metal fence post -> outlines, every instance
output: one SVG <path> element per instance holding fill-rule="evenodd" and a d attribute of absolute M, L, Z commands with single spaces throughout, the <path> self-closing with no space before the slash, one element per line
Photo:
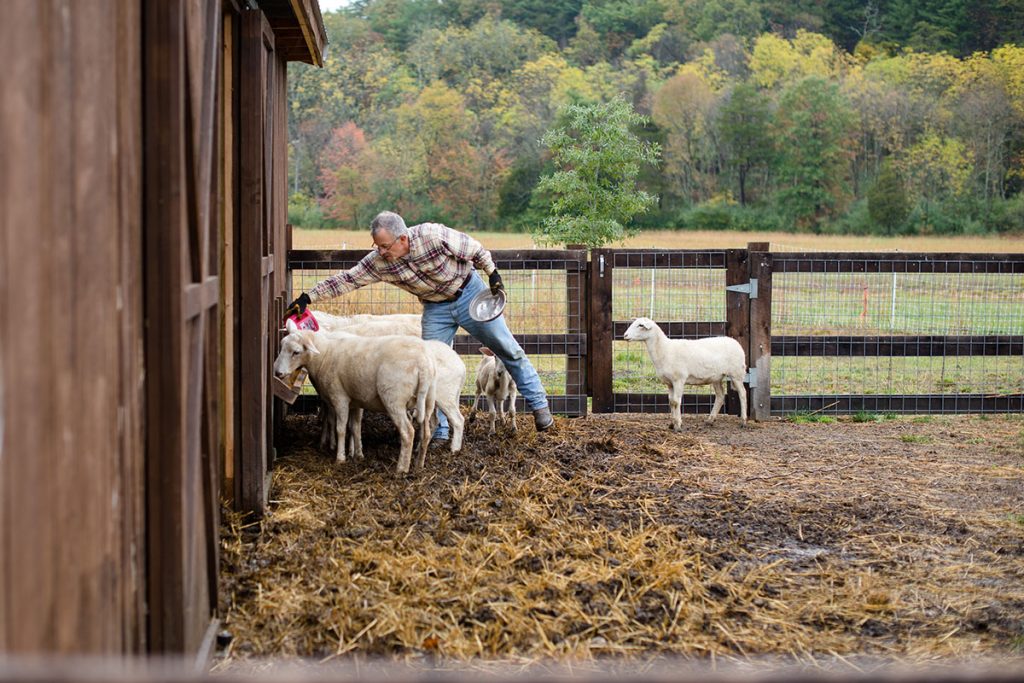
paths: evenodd
<path fill-rule="evenodd" d="M 770 376 L 771 354 L 772 257 L 767 243 L 748 243 L 750 280 L 757 279 L 757 297 L 749 300 L 749 367 L 756 384 L 750 391 L 751 400 L 748 405 L 749 416 L 758 421 L 769 418 L 771 414 L 771 395 Z"/>

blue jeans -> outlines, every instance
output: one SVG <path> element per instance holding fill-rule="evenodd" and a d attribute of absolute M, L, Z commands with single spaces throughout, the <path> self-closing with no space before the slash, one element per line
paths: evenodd
<path fill-rule="evenodd" d="M 480 292 L 488 288 L 478 275 L 474 275 L 469 281 L 459 298 L 452 302 L 423 302 L 422 339 L 427 340 L 437 340 L 452 345 L 457 329 L 461 327 L 492 351 L 502 360 L 530 411 L 548 406 L 547 396 L 535 369 L 508 328 L 503 315 L 487 323 L 474 320 L 469 313 L 469 302 Z M 438 410 L 439 423 L 434 433 L 434 438 L 448 438 L 449 426 L 446 417 Z"/>

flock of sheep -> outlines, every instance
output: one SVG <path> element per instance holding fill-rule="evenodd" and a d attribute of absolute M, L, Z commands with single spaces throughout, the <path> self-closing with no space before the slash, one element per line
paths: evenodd
<path fill-rule="evenodd" d="M 458 405 L 467 370 L 459 354 L 442 342 L 421 340 L 421 316 L 414 314 L 337 316 L 314 310 L 319 330 L 299 329 L 292 320 L 286 320 L 287 332 L 273 367 L 276 377 L 292 377 L 304 367 L 323 405 L 320 448 L 334 448 L 338 462 L 344 462 L 348 455 L 362 460 L 361 423 L 363 409 L 387 414 L 398 429 L 401 441 L 397 472 L 409 472 L 415 439 L 419 436 L 415 468 L 422 468 L 436 422 L 435 409 L 442 411 L 450 424 L 452 452 L 461 450 L 465 422 Z M 681 432 L 681 399 L 685 384 L 713 385 L 716 399 L 707 421 L 712 423 L 724 403 L 728 380 L 740 396 L 742 423 L 747 421 L 746 393 L 743 384 L 746 374 L 745 354 L 738 342 L 726 336 L 684 341 L 669 339 L 653 320 L 638 317 L 625 332 L 624 340 L 645 342 L 659 379 L 668 386 L 673 429 Z M 489 434 L 494 434 L 496 419 L 516 430 L 515 419 L 517 388 L 501 361 L 488 348 L 481 348 L 484 357 L 477 369 L 475 398 L 470 415 L 476 414 L 481 398 L 486 399 L 490 421 Z"/>

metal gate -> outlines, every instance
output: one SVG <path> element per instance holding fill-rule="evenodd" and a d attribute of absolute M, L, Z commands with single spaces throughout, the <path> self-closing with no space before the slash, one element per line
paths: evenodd
<path fill-rule="evenodd" d="M 724 335 L 736 338 L 747 351 L 750 414 L 755 420 L 769 415 L 769 395 L 771 257 L 765 244 L 757 243 L 746 249 L 712 250 L 597 249 L 591 253 L 590 281 L 590 384 L 593 412 L 668 412 L 668 399 L 642 344 L 625 342 L 622 337 L 632 320 L 641 316 L 653 319 L 670 338 L 695 338 Z M 714 398 L 707 392 L 683 394 L 682 403 L 683 412 L 709 412 Z M 725 411 L 738 414 L 738 398 L 730 392 Z"/>

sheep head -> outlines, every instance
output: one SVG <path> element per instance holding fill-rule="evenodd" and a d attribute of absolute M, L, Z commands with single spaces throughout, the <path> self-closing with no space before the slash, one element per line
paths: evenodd
<path fill-rule="evenodd" d="M 658 325 L 651 319 L 644 317 L 636 318 L 623 335 L 623 339 L 629 341 L 643 341 L 651 337 Z"/>
<path fill-rule="evenodd" d="M 286 323 L 287 335 L 282 341 L 281 349 L 274 363 L 273 368 L 275 375 L 279 377 L 289 377 L 300 368 L 306 365 L 311 357 L 320 353 L 314 344 L 311 332 L 299 329 L 290 318 Z"/>

